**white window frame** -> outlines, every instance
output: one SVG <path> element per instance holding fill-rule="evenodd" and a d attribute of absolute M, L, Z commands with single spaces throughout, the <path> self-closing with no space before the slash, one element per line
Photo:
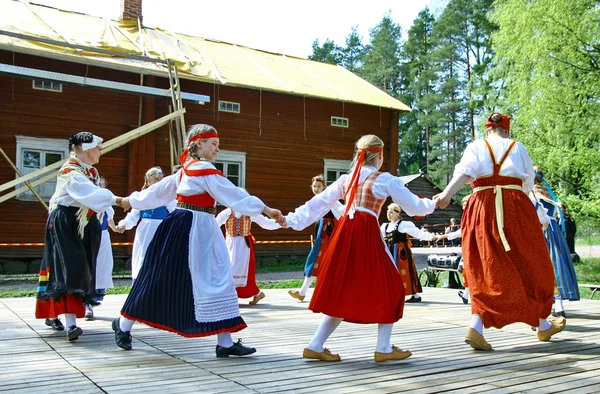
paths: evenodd
<path fill-rule="evenodd" d="M 246 158 L 246 152 L 232 151 L 224 150 L 220 150 L 214 163 L 236 163 L 240 165 L 239 174 L 239 187 L 245 188 Z M 227 171 L 224 167 L 224 175 L 227 176 Z"/>
<path fill-rule="evenodd" d="M 241 111 L 241 104 L 236 102 L 225 101 L 223 100 L 219 100 L 219 111 L 221 112 L 240 113 Z M 228 109 L 226 108 L 227 104 L 231 104 L 232 108 L 236 106 L 237 106 L 237 111 L 234 109 Z M 222 108 L 222 104 L 224 104 L 225 108 Z"/>
<path fill-rule="evenodd" d="M 349 119 L 344 117 L 332 116 L 331 117 L 331 126 L 337 127 L 348 128 L 349 126 Z"/>
<path fill-rule="evenodd" d="M 39 79 L 33 79 L 32 82 L 32 87 L 34 90 L 38 90 L 49 91 L 57 93 L 62 93 L 62 83 L 47 80 Z M 36 87 L 35 85 L 36 81 L 38 81 L 42 82 L 42 87 Z M 44 83 L 50 83 L 52 87 L 48 88 L 43 87 Z M 55 89 L 54 86 L 58 86 L 58 89 Z"/>
<path fill-rule="evenodd" d="M 44 153 L 61 153 L 63 162 L 69 155 L 68 143 L 63 139 L 40 138 L 16 135 L 16 165 L 20 172 L 25 175 L 23 164 L 23 150 L 40 151 Z M 54 192 L 56 183 L 56 179 L 52 179 L 34 188 L 40 194 L 45 201 L 48 201 Z M 28 189 L 26 192 L 19 194 L 16 198 L 21 201 L 37 201 L 37 198 Z M 25 186 L 22 182 L 15 187 L 16 190 Z M 45 162 L 40 161 L 40 168 L 45 167 Z M 55 185 L 51 188 L 49 185 Z M 14 178 L 18 178 L 17 174 Z"/>
<path fill-rule="evenodd" d="M 329 185 L 338 179 L 328 179 L 328 171 L 336 171 L 340 176 L 343 174 L 348 173 L 350 167 L 352 162 L 351 160 L 326 159 L 324 159 L 324 175 L 327 185 Z"/>

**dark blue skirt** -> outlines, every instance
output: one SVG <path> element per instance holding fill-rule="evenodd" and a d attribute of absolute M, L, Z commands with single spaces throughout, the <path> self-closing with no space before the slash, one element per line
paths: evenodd
<path fill-rule="evenodd" d="M 189 237 L 193 219 L 193 213 L 183 209 L 176 209 L 160 224 L 149 246 L 141 269 L 121 312 L 126 318 L 143 323 L 156 328 L 176 333 L 185 337 L 199 337 L 213 335 L 224 332 L 238 332 L 246 327 L 244 320 L 240 317 L 218 321 L 201 323 L 196 321 L 192 280 L 189 268 Z"/>

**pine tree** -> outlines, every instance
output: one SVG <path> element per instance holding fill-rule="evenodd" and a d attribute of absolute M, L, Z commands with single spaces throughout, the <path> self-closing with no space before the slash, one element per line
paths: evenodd
<path fill-rule="evenodd" d="M 365 48 L 362 43 L 362 39 L 357 32 L 357 26 L 353 26 L 351 32 L 346 38 L 346 47 L 341 48 L 341 62 L 340 64 L 348 70 L 352 72 L 360 75 L 364 64 Z"/>
<path fill-rule="evenodd" d="M 313 42 L 312 47 L 313 53 L 307 59 L 332 64 L 340 64 L 342 60 L 341 48 L 335 44 L 332 40 L 328 39 L 324 42 L 322 46 L 319 45 L 319 40 L 317 39 Z"/>

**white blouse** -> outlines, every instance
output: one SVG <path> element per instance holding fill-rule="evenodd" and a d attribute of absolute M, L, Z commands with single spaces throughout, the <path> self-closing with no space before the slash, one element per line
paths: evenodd
<path fill-rule="evenodd" d="M 434 234 L 430 232 L 424 231 L 416 227 L 416 225 L 412 222 L 403 220 L 398 225 L 398 221 L 387 223 L 381 224 L 381 229 L 384 235 L 388 232 L 390 232 L 397 228 L 400 233 L 404 233 L 408 234 L 412 237 L 424 241 L 432 241 Z"/>
<path fill-rule="evenodd" d="M 130 203 L 132 207 L 139 210 L 150 209 L 166 205 L 177 197 L 177 195 L 188 196 L 207 193 L 220 203 L 243 215 L 252 216 L 261 214 L 264 210 L 266 205 L 258 198 L 250 195 L 244 190 L 236 186 L 226 178 L 220 175 L 190 176 L 183 175 L 180 181 L 182 168 L 177 173 L 166 177 L 144 190 L 132 193 L 130 197 Z M 205 160 L 190 165 L 189 170 L 216 169 L 213 165 Z"/>
<path fill-rule="evenodd" d="M 257 224 L 264 229 L 271 230 L 276 230 L 282 227 L 274 220 L 266 217 L 261 214 L 250 217 L 251 221 Z M 220 212 L 216 217 L 217 224 L 220 226 L 226 223 L 231 214 L 231 209 L 228 208 Z M 237 219 L 241 218 L 243 216 L 241 213 L 235 212 L 234 215 Z"/>
<path fill-rule="evenodd" d="M 479 139 L 469 144 L 466 148 L 460 161 L 455 167 L 454 176 L 463 174 L 469 176 L 471 179 L 470 183 L 481 177 L 488 176 L 493 173 L 493 164 L 487 147 L 483 139 Z M 500 170 L 500 175 L 516 177 L 522 179 L 523 183 L 523 190 L 527 193 L 532 190 L 535 175 L 533 168 L 533 163 L 524 145 L 519 142 L 517 142 L 504 162 Z M 491 146 L 497 161 L 501 159 L 513 140 L 493 135 L 486 138 Z"/>
<path fill-rule="evenodd" d="M 105 188 L 101 188 L 95 184 L 82 174 L 78 174 L 71 177 L 67 185 L 58 196 L 54 196 L 54 200 L 57 205 L 78 207 L 85 206 L 97 212 L 101 212 L 106 211 L 108 207 L 116 204 L 116 198 L 111 191 Z"/>
<path fill-rule="evenodd" d="M 288 227 L 298 231 L 302 230 L 319 219 L 335 206 L 337 201 L 343 198 L 344 190 L 343 186 L 349 175 L 345 173 L 336 181 L 303 205 L 297 208 L 293 213 L 289 213 L 286 217 Z M 435 203 L 429 199 L 422 199 L 415 195 L 406 188 L 402 180 L 386 172 L 382 172 L 376 179 L 373 184 L 372 192 L 376 198 L 381 199 L 391 196 L 394 201 L 410 216 L 424 216 L 434 211 L 435 207 Z M 377 170 L 374 166 L 367 165 L 361 168 L 359 183 L 362 183 L 370 175 Z"/>

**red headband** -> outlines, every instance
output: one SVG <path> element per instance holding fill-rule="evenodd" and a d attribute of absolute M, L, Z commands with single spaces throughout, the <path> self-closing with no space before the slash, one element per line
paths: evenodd
<path fill-rule="evenodd" d="M 344 198 L 347 202 L 347 206 L 344 215 L 348 213 L 351 207 L 354 200 L 358 185 L 360 176 L 360 171 L 362 167 L 364 160 L 366 151 L 375 152 L 379 152 L 383 151 L 383 147 L 376 147 L 372 148 L 359 148 L 360 153 L 348 186 L 347 192 L 345 193 Z"/>
<path fill-rule="evenodd" d="M 314 177 L 312 180 L 314 182 L 316 181 L 322 183 L 324 186 L 325 184 L 325 182 L 323 178 L 318 177 Z"/>
<path fill-rule="evenodd" d="M 207 132 L 201 133 L 194 136 L 189 139 L 188 144 L 188 145 L 200 139 L 219 138 L 217 132 L 213 131 L 209 131 Z M 180 156 L 180 163 L 183 165 L 186 161 L 189 155 L 189 152 L 187 147 L 186 147 Z"/>
<path fill-rule="evenodd" d="M 507 133 L 509 132 L 510 128 L 510 123 L 511 117 L 497 112 L 493 112 L 487 120 L 485 127 L 501 127 L 505 129 Z M 490 119 L 494 114 L 498 114 L 502 118 L 500 122 L 494 122 Z"/>

